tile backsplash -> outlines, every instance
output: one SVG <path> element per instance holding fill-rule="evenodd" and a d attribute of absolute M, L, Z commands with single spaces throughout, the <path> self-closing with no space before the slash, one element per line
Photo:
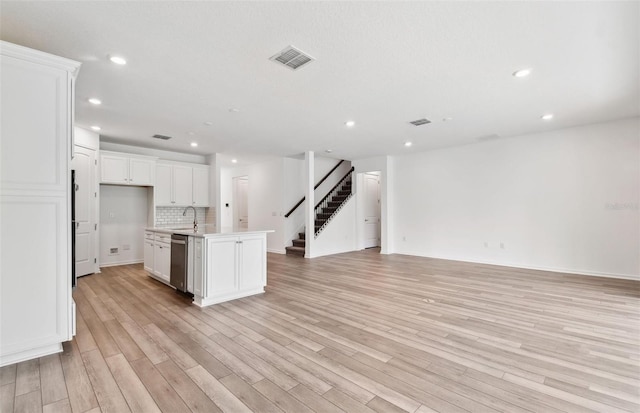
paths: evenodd
<path fill-rule="evenodd" d="M 180 225 L 184 224 L 186 226 L 193 224 L 193 212 L 190 208 L 183 217 L 184 207 L 156 207 L 156 226 L 167 226 Z M 206 217 L 208 208 L 202 207 L 196 207 L 195 209 L 197 213 L 197 221 L 199 225 L 207 223 Z"/>

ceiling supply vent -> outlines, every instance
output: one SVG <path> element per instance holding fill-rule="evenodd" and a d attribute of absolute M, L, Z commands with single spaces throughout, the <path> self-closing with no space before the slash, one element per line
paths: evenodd
<path fill-rule="evenodd" d="M 277 54 L 271 57 L 270 60 L 281 64 L 291 69 L 292 70 L 296 70 L 310 62 L 316 59 L 298 49 L 290 45 L 283 50 Z"/>
<path fill-rule="evenodd" d="M 172 137 L 164 135 L 156 134 L 152 136 L 154 138 L 164 140 L 168 140 L 172 138 Z"/>
<path fill-rule="evenodd" d="M 423 119 L 419 119 L 414 121 L 409 122 L 415 126 L 419 126 L 431 123 L 431 121 L 425 118 L 421 118 Z"/>

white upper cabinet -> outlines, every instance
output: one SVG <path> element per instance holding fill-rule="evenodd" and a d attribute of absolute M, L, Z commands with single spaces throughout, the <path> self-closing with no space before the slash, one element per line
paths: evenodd
<path fill-rule="evenodd" d="M 156 164 L 156 158 L 120 153 L 101 151 L 100 161 L 101 177 L 100 183 L 105 184 L 129 185 L 140 186 L 154 186 L 155 182 Z"/>
<path fill-rule="evenodd" d="M 194 206 L 205 207 L 209 206 L 209 167 L 203 165 L 173 162 L 167 161 L 158 161 L 156 171 L 155 200 L 156 206 Z"/>
<path fill-rule="evenodd" d="M 159 162 L 156 168 L 156 184 L 154 188 L 155 192 L 155 202 L 157 206 L 165 206 L 172 205 L 172 190 L 171 192 L 172 184 L 171 185 L 172 177 L 172 166 L 170 165 L 163 164 Z"/>
<path fill-rule="evenodd" d="M 193 169 L 189 167 L 174 165 L 173 170 L 173 190 L 174 198 L 173 200 L 176 205 L 183 206 L 193 205 L 193 180 L 192 173 Z"/>
<path fill-rule="evenodd" d="M 209 167 L 193 167 L 193 206 L 202 207 L 209 206 Z"/>

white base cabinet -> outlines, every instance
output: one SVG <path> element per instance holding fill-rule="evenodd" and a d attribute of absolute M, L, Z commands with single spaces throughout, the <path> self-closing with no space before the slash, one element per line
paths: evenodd
<path fill-rule="evenodd" d="M 194 303 L 201 307 L 264 292 L 266 284 L 266 233 L 252 233 L 230 236 L 223 236 L 217 235 L 204 237 L 200 255 L 197 242 L 194 260 Z M 202 270 L 202 276 L 198 277 L 198 271 Z"/>
<path fill-rule="evenodd" d="M 152 276 L 165 284 L 169 284 L 170 280 L 171 246 L 171 234 L 151 231 L 145 231 L 144 248 L 144 269 Z"/>

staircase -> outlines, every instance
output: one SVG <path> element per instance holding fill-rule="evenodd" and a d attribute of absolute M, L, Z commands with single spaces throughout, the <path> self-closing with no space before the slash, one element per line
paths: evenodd
<path fill-rule="evenodd" d="M 315 223 L 314 234 L 317 237 L 327 224 L 342 207 L 347 200 L 352 196 L 352 175 L 354 168 L 351 168 L 349 171 L 329 192 L 315 207 Z M 294 246 L 286 247 L 286 254 L 291 255 L 296 255 L 304 257 L 306 237 L 304 232 L 298 234 L 300 238 L 292 240 Z"/>
<path fill-rule="evenodd" d="M 299 238 L 293 240 L 293 246 L 289 246 L 285 248 L 287 255 L 296 255 L 304 257 L 305 253 L 305 246 L 306 242 L 305 241 L 306 237 L 304 231 L 298 234 Z"/>

